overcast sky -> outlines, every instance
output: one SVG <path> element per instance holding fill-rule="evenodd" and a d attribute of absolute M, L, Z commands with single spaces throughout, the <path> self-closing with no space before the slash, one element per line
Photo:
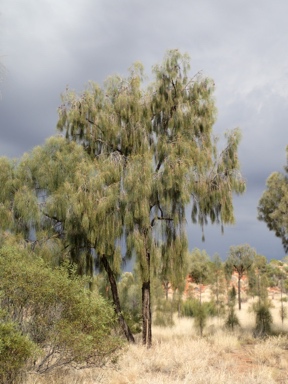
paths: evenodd
<path fill-rule="evenodd" d="M 177 48 L 191 56 L 191 76 L 199 71 L 214 79 L 216 86 L 216 102 L 218 109 L 218 120 L 213 131 L 222 138 L 227 129 L 240 127 L 243 136 L 239 151 L 242 172 L 247 182 L 247 191 L 244 195 L 235 199 L 236 226 L 226 227 L 223 236 L 219 226 L 209 226 L 205 228 L 205 242 L 201 242 L 201 229 L 188 223 L 189 244 L 191 249 L 197 247 L 206 250 L 211 257 L 217 252 L 225 260 L 230 246 L 247 243 L 256 248 L 257 252 L 269 258 L 282 259 L 285 254 L 280 240 L 262 223 L 257 220 L 257 205 L 265 186 L 266 178 L 274 171 L 282 171 L 286 162 L 285 149 L 288 142 L 288 22 L 288 0 L 193 0 L 31 0 L 2 0 L 0 6 L 0 57 L 7 70 L 4 80 L 0 86 L 2 98 L 0 102 L 0 156 L 20 157 L 36 145 L 43 144 L 46 138 L 56 134 L 57 108 L 60 104 L 60 95 L 67 87 L 81 91 L 90 79 L 101 84 L 108 75 L 118 73 L 125 76 L 133 61 L 143 62 L 148 75 L 153 64 L 159 63 L 168 49 Z"/>

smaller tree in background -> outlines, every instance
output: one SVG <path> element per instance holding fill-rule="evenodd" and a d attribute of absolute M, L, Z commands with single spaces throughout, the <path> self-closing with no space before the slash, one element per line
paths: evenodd
<path fill-rule="evenodd" d="M 265 222 L 270 230 L 274 231 L 277 237 L 281 238 L 284 249 L 288 252 L 288 145 L 286 149 L 287 164 L 284 168 L 287 174 L 284 175 L 278 172 L 273 172 L 266 181 L 266 188 L 259 202 L 258 209 L 258 219 Z"/>
<path fill-rule="evenodd" d="M 224 268 L 224 274 L 226 285 L 226 291 L 228 292 L 230 288 L 231 282 L 231 277 L 233 273 L 233 269 L 234 270 L 232 265 L 226 262 L 224 264 L 223 270 Z"/>
<path fill-rule="evenodd" d="M 272 263 L 268 264 L 266 257 L 260 255 L 256 255 L 254 261 L 252 268 L 249 271 L 253 273 L 254 270 L 255 280 L 254 289 L 255 293 L 258 297 L 258 301 L 254 304 L 253 304 L 252 308 L 256 316 L 256 325 L 254 333 L 254 336 L 261 337 L 268 335 L 271 331 L 272 320 L 272 316 L 270 310 L 271 304 L 268 298 L 268 293 L 267 289 L 269 285 L 269 281 L 267 273 Z M 250 279 L 249 284 L 250 286 Z"/>
<path fill-rule="evenodd" d="M 191 253 L 189 256 L 188 261 L 188 267 L 189 275 L 198 286 L 199 284 L 199 300 L 201 304 L 202 298 L 202 284 L 204 284 L 208 282 L 208 280 L 210 272 L 210 260 L 208 255 L 205 250 L 202 251 L 197 248 L 195 248 Z"/>
<path fill-rule="evenodd" d="M 287 318 L 287 309 L 288 308 L 284 307 L 284 300 L 283 296 L 284 286 L 284 282 L 286 278 L 286 273 L 282 270 L 281 269 L 280 280 L 280 284 L 279 282 L 280 290 L 280 296 L 281 306 L 279 312 L 282 324 L 283 327 L 284 320 Z"/>
<path fill-rule="evenodd" d="M 201 301 L 198 301 L 194 300 L 193 306 L 193 310 L 194 324 L 195 328 L 199 330 L 201 338 L 203 335 L 203 330 L 207 323 L 207 319 L 209 314 L 207 305 L 203 305 Z"/>
<path fill-rule="evenodd" d="M 240 311 L 241 309 L 241 280 L 246 272 L 247 273 L 252 266 L 256 255 L 255 249 L 246 244 L 243 245 L 235 246 L 231 246 L 229 251 L 229 255 L 227 259 L 226 263 L 229 269 L 236 272 L 238 276 L 238 305 Z"/>
<path fill-rule="evenodd" d="M 256 254 L 252 267 L 248 270 L 247 274 L 249 282 L 249 292 L 252 297 L 257 296 L 263 298 L 267 297 L 267 289 L 268 285 L 267 272 L 268 266 L 266 256 Z"/>
<path fill-rule="evenodd" d="M 201 251 L 197 248 L 195 248 L 190 255 L 188 260 L 189 270 L 189 275 L 193 280 L 199 287 L 199 300 L 193 300 L 193 313 L 194 321 L 196 328 L 199 328 L 201 337 L 202 337 L 204 328 L 207 322 L 207 318 L 209 314 L 208 308 L 207 304 L 203 305 L 202 300 L 202 285 L 208 282 L 209 277 L 210 273 L 210 260 L 208 255 L 205 250 Z"/>
<path fill-rule="evenodd" d="M 259 300 L 253 307 L 253 309 L 256 315 L 256 325 L 254 333 L 254 336 L 261 337 L 268 336 L 271 332 L 271 326 L 273 322 L 273 319 L 270 310 L 271 305 L 268 300 L 261 301 Z"/>
<path fill-rule="evenodd" d="M 210 264 L 210 270 L 209 279 L 211 286 L 212 292 L 215 297 L 216 301 L 215 299 L 217 310 L 217 314 L 218 318 L 220 315 L 224 310 L 224 295 L 226 291 L 225 288 L 225 277 L 224 266 L 222 261 L 219 255 L 216 253 L 213 257 L 213 258 Z"/>
<path fill-rule="evenodd" d="M 234 286 L 232 286 L 228 293 L 228 316 L 225 323 L 226 326 L 233 331 L 235 327 L 240 325 L 239 322 L 238 318 L 235 312 L 236 295 L 236 290 Z"/>

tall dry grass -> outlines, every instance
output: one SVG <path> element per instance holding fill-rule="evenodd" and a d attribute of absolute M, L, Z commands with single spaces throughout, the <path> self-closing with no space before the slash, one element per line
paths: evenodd
<path fill-rule="evenodd" d="M 251 301 L 243 304 L 242 311 L 236 311 L 242 327 L 232 333 L 223 329 L 223 320 L 215 319 L 209 322 L 205 330 L 203 339 L 199 337 L 193 325 L 193 320 L 185 318 L 175 318 L 175 326 L 169 328 L 153 327 L 153 347 L 148 350 L 139 343 L 125 347 L 118 362 L 103 369 L 89 369 L 80 371 L 70 370 L 55 372 L 49 376 L 41 376 L 31 375 L 25 384 L 92 384 L 97 383 L 108 384 L 169 384 L 176 383 L 215 384 L 259 384 L 288 383 L 288 338 L 286 334 L 262 340 L 253 338 L 253 328 L 255 324 L 255 315 L 248 310 L 251 305 Z M 285 321 L 283 328 L 279 314 L 280 301 L 275 299 L 272 311 L 274 322 L 274 329 L 288 333 L 288 320 Z"/>

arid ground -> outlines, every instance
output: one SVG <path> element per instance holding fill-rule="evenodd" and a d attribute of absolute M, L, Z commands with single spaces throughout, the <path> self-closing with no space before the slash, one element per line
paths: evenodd
<path fill-rule="evenodd" d="M 175 317 L 175 326 L 169 328 L 153 327 L 153 347 L 148 350 L 142 346 L 140 336 L 137 344 L 125 347 L 117 361 L 101 369 L 74 370 L 70 369 L 42 376 L 30 375 L 26 384 L 90 384 L 94 383 L 111 384 L 168 384 L 172 383 L 183 384 L 187 383 L 202 384 L 259 384 L 288 383 L 288 318 L 282 325 L 279 312 L 280 308 L 280 294 L 275 294 L 272 301 L 273 329 L 275 335 L 265 339 L 253 338 L 253 329 L 255 322 L 255 314 L 249 310 L 252 303 L 252 299 L 244 303 L 241 311 L 235 310 L 242 326 L 233 332 L 227 331 L 223 326 L 223 319 L 211 319 L 204 330 L 204 335 L 201 339 L 193 325 L 193 319 Z M 284 305 L 288 306 L 285 301 Z"/>

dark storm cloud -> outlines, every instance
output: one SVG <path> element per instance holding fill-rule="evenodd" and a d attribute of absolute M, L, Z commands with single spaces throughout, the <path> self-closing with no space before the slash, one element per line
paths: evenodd
<path fill-rule="evenodd" d="M 267 178 L 272 171 L 281 171 L 286 162 L 285 155 L 285 150 L 288 139 L 287 129 L 288 117 L 287 98 L 271 93 L 265 93 L 265 88 L 260 91 L 256 91 L 256 95 L 247 95 L 244 104 L 239 99 L 239 106 L 243 105 L 243 110 L 246 111 L 245 119 L 240 126 L 241 126 L 243 138 L 240 153 L 240 158 L 243 164 L 243 170 L 245 174 L 250 181 L 251 184 Z M 256 106 L 256 99 L 261 100 L 261 105 Z"/>
<path fill-rule="evenodd" d="M 190 247 L 196 242 L 211 254 L 218 252 L 223 255 L 231 244 L 250 243 L 260 252 L 270 257 L 279 257 L 283 254 L 280 241 L 271 234 L 263 223 L 257 222 L 257 205 L 265 186 L 265 182 L 271 171 L 281 171 L 286 161 L 285 148 L 288 143 L 287 124 L 288 118 L 288 54 L 286 49 L 288 32 L 287 22 L 288 2 L 281 0 L 270 2 L 241 0 L 205 0 L 193 3 L 189 0 L 173 1 L 147 0 L 142 2 L 133 0 L 60 0 L 44 0 L 37 2 L 30 0 L 2 0 L 0 12 L 0 53 L 7 70 L 5 81 L 1 85 L 2 99 L 0 103 L 0 155 L 20 156 L 56 133 L 57 109 L 60 103 L 60 95 L 67 87 L 81 91 L 90 79 L 101 84 L 107 76 L 118 73 L 124 76 L 133 62 L 140 61 L 145 65 L 146 74 L 150 74 L 152 65 L 160 62 L 167 49 L 176 48 L 191 55 L 191 76 L 199 71 L 214 79 L 216 86 L 215 96 L 218 109 L 218 119 L 214 132 L 222 138 L 219 143 L 223 143 L 223 134 L 228 129 L 240 127 L 242 134 L 239 155 L 243 173 L 247 181 L 247 191 L 245 195 L 235 199 L 236 225 L 225 230 L 223 237 L 219 227 L 214 226 L 205 228 L 206 242 L 201 244 L 201 230 L 189 224 L 189 237 Z"/>
<path fill-rule="evenodd" d="M 211 257 L 217 252 L 225 261 L 231 245 L 238 245 L 247 243 L 256 249 L 257 253 L 264 255 L 269 259 L 282 259 L 285 255 L 280 239 L 276 238 L 274 234 L 268 230 L 266 224 L 257 220 L 257 209 L 255 203 L 255 195 L 247 193 L 246 197 L 242 196 L 234 199 L 234 204 L 236 220 L 236 225 L 225 226 L 223 235 L 219 225 L 208 225 L 204 228 L 205 242 L 202 241 L 202 229 L 196 225 L 191 225 L 188 221 L 188 231 L 189 249 L 192 250 L 194 248 L 205 249 Z"/>
<path fill-rule="evenodd" d="M 21 156 L 24 151 L 29 151 L 35 146 L 43 143 L 46 138 L 56 133 L 55 129 L 57 112 L 55 106 L 58 101 L 57 98 L 54 98 L 54 106 L 49 105 L 49 97 L 51 101 L 52 95 L 44 95 L 41 93 L 37 99 L 33 97 L 28 93 L 21 98 L 17 97 L 13 97 L 14 93 L 7 92 L 5 97 L 0 104 L 1 124 L 1 132 L 0 151 L 1 155 L 16 157 Z M 46 108 L 42 107 L 46 104 Z"/>

